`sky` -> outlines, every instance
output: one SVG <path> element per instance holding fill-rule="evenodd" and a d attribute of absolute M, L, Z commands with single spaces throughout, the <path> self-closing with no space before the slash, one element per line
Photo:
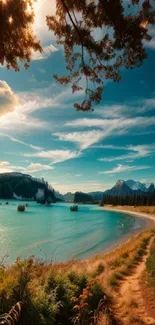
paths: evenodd
<path fill-rule="evenodd" d="M 155 54 L 155 29 L 151 31 L 154 36 L 151 42 L 147 46 L 148 58 L 141 67 L 130 71 L 123 69 L 122 74 L 123 80 L 119 83 L 107 82 L 104 91 L 101 103 L 94 107 L 94 112 L 77 112 L 72 104 L 83 98 L 81 93 L 73 95 L 70 88 L 56 84 L 53 75 L 58 74 L 63 75 L 65 68 L 63 49 L 57 47 L 53 34 L 48 31 L 45 20 L 46 15 L 55 13 L 55 3 L 50 0 L 38 0 L 35 6 L 36 16 L 34 30 L 41 42 L 44 49 L 43 53 L 34 53 L 29 70 L 25 70 L 22 66 L 20 72 L 9 71 L 4 67 L 0 67 L 0 173 L 7 172 L 19 172 L 26 173 L 38 178 L 43 177 L 57 190 L 62 193 L 80 191 L 89 192 L 98 190 L 103 191 L 113 186 L 118 179 L 135 179 L 147 184 L 155 181 Z"/>

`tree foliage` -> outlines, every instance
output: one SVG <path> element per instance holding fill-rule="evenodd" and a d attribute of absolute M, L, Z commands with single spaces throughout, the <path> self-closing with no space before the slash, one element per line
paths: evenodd
<path fill-rule="evenodd" d="M 104 204 L 110 204 L 115 206 L 120 205 L 138 206 L 154 206 L 155 204 L 155 191 L 153 192 L 149 192 L 145 193 L 143 192 L 140 194 L 136 193 L 130 196 L 128 195 L 124 196 L 114 195 L 116 196 L 108 195 L 104 195 Z"/>
<path fill-rule="evenodd" d="M 150 41 L 149 26 L 154 24 L 155 20 L 155 11 L 153 7 L 154 0 L 60 0 L 56 0 L 56 14 L 53 16 L 47 16 L 47 24 L 50 30 L 55 33 L 57 43 L 63 45 L 68 75 L 61 77 L 55 76 L 56 81 L 62 84 L 70 84 L 73 92 L 80 91 L 85 94 L 82 104 L 75 103 L 76 109 L 87 111 L 92 110 L 93 105 L 100 102 L 104 86 L 105 81 L 110 79 L 118 83 L 121 79 L 121 68 L 123 67 L 131 69 L 142 64 L 147 55 L 146 50 L 144 45 L 144 41 Z M 34 0 L 0 0 L 0 64 L 6 64 L 7 68 L 12 68 L 19 72 L 19 61 L 24 62 L 25 68 L 28 68 L 32 55 L 32 51 L 42 51 L 40 43 L 33 33 L 34 12 L 33 7 Z"/>
<path fill-rule="evenodd" d="M 19 61 L 24 62 L 25 68 L 28 68 L 32 53 L 32 51 L 41 51 L 42 49 L 40 43 L 33 34 L 32 25 L 34 21 L 33 0 L 0 0 L 0 64 L 2 65 L 6 64 L 8 69 L 12 68 L 16 71 L 19 71 Z"/>
<path fill-rule="evenodd" d="M 66 65 L 68 72 L 68 76 L 59 77 L 55 74 L 55 79 L 62 84 L 71 84 L 73 93 L 76 91 L 85 91 L 85 96 L 84 101 L 80 104 L 75 104 L 76 110 L 81 110 L 88 111 L 92 109 L 92 105 L 100 102 L 105 80 L 110 79 L 116 82 L 121 80 L 120 69 L 123 67 L 131 69 L 142 64 L 147 55 L 143 42 L 151 40 L 148 30 L 150 24 L 154 24 L 155 20 L 155 13 L 152 0 L 130 0 L 130 5 L 128 1 L 116 0 L 84 0 L 80 1 L 70 0 L 56 0 L 56 16 L 47 16 L 47 22 L 49 29 L 53 31 L 56 37 L 58 43 L 64 46 Z"/>

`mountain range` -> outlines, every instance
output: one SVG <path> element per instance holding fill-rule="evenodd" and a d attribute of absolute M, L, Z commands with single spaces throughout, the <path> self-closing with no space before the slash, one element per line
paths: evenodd
<path fill-rule="evenodd" d="M 114 186 L 110 189 L 105 191 L 100 191 L 85 193 L 78 191 L 74 193 L 69 192 L 64 195 L 53 189 L 44 179 L 40 179 L 32 177 L 32 176 L 20 173 L 2 173 L 0 176 L 0 198 L 7 199 L 13 198 L 20 199 L 25 199 L 36 200 L 39 202 L 44 202 L 48 197 L 53 201 L 61 201 L 74 202 L 93 203 L 98 202 L 103 200 L 104 195 L 115 196 L 128 196 L 141 195 L 145 193 L 155 193 L 155 187 L 153 183 L 148 187 L 144 184 L 138 181 L 135 181 L 130 179 L 126 181 L 122 180 L 118 180 Z"/>
<path fill-rule="evenodd" d="M 104 195 L 117 196 L 126 196 L 141 195 L 145 193 L 148 193 L 155 192 L 155 187 L 153 183 L 148 187 L 146 187 L 146 185 L 138 181 L 135 181 L 130 179 L 130 180 L 125 181 L 123 180 L 118 180 L 114 186 L 112 188 L 102 192 L 102 191 L 91 192 L 85 193 L 80 192 L 70 193 L 70 192 L 64 195 L 64 201 L 71 202 L 73 202 L 75 200 L 76 203 L 76 197 L 77 197 L 76 193 L 81 193 L 80 198 L 81 196 L 81 202 L 85 202 L 85 194 L 89 195 L 89 200 L 90 202 L 90 197 L 92 198 L 92 202 L 96 201 L 100 201 L 102 200 Z"/>

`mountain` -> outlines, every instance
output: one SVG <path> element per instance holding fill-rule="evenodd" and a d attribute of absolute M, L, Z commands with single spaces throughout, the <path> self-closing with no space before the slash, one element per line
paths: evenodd
<path fill-rule="evenodd" d="M 151 183 L 147 190 L 150 194 L 151 193 L 155 192 L 155 187 L 153 183 Z"/>
<path fill-rule="evenodd" d="M 128 196 L 126 195 L 130 196 L 133 195 L 133 190 L 130 188 L 128 186 L 124 180 L 118 180 L 114 186 L 115 187 L 113 187 L 109 190 L 105 191 L 104 194 L 112 196 Z"/>
<path fill-rule="evenodd" d="M 56 201 L 53 188 L 50 187 L 47 182 L 44 181 L 44 179 L 38 179 L 26 174 L 18 173 L 3 173 L 1 174 L 0 175 L 0 198 L 3 199 L 13 199 L 11 198 L 19 199 L 23 199 L 36 200 L 41 203 L 45 202 L 47 198 L 50 198 L 53 202 Z"/>
<path fill-rule="evenodd" d="M 143 185 L 141 182 L 132 180 L 128 180 L 124 182 L 126 183 L 126 184 L 130 189 L 135 190 L 141 190 L 143 192 L 147 192 L 147 189 L 144 183 Z"/>
<path fill-rule="evenodd" d="M 60 201 L 65 201 L 64 194 L 63 196 L 60 192 L 59 194 L 59 191 L 54 190 L 54 194 L 57 200 Z"/>
<path fill-rule="evenodd" d="M 74 200 L 74 198 L 75 194 L 70 192 L 66 193 L 64 196 L 64 200 L 67 202 L 73 202 Z"/>
<path fill-rule="evenodd" d="M 100 191 L 95 191 L 97 192 L 89 192 L 88 195 L 90 195 L 93 199 L 95 201 L 102 201 L 103 199 L 104 192 Z"/>
<path fill-rule="evenodd" d="M 92 197 L 88 194 L 81 192 L 76 192 L 74 198 L 74 202 L 77 203 L 93 203 L 94 201 Z"/>

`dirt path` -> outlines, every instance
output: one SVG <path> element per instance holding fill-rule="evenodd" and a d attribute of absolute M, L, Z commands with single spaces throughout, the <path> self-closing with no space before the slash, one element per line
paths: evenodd
<path fill-rule="evenodd" d="M 143 259 L 138 265 L 132 273 L 132 274 L 126 277 L 121 283 L 119 292 L 117 293 L 115 297 L 114 310 L 114 314 L 118 323 L 118 324 L 127 325 L 134 325 L 132 324 L 139 325 L 155 325 L 155 319 L 148 315 L 146 311 L 145 304 L 144 304 L 140 288 L 140 280 L 143 270 L 144 272 L 146 260 L 149 254 L 149 253 L 153 238 L 152 238 L 148 246 L 146 255 L 143 258 Z"/>

